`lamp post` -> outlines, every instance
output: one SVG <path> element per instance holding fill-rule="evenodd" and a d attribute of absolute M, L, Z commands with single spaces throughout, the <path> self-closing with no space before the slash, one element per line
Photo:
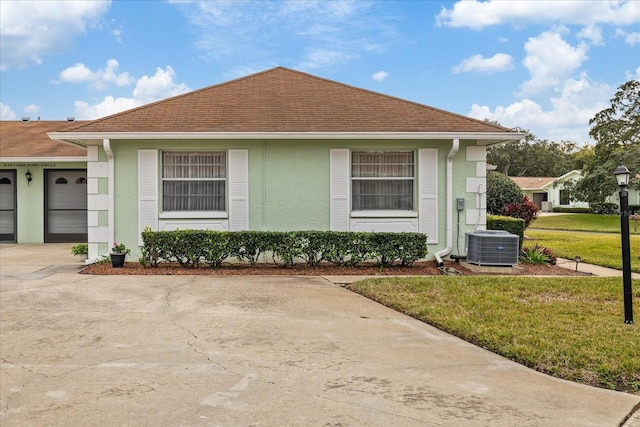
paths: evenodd
<path fill-rule="evenodd" d="M 623 283 L 624 305 L 625 324 L 633 324 L 632 291 L 631 273 L 630 252 L 629 211 L 628 213 L 628 195 L 627 186 L 629 182 L 630 172 L 623 164 L 621 160 L 619 165 L 613 173 L 619 186 L 620 209 L 621 215 L 621 240 L 623 271 Z"/>

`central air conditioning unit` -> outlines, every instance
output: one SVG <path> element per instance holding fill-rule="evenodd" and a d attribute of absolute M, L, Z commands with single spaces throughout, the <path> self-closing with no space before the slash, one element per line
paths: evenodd
<path fill-rule="evenodd" d="M 517 266 L 519 257 L 519 236 L 502 230 L 481 230 L 470 233 L 466 233 L 465 239 L 467 250 L 467 261 L 478 266 Z"/>

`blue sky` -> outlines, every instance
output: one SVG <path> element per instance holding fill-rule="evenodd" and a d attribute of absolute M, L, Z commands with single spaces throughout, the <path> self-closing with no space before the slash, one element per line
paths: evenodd
<path fill-rule="evenodd" d="M 538 137 L 555 141 L 590 142 L 588 120 L 608 105 L 618 86 L 631 79 L 640 79 L 640 0 L 602 1 L 364 1 L 295 0 L 289 1 L 25 1 L 1 0 L 0 5 L 0 119 L 18 120 L 25 116 L 45 120 L 94 119 L 157 100 L 278 66 L 300 70 L 311 74 L 477 118 L 496 120 L 505 126 L 529 129 Z"/>

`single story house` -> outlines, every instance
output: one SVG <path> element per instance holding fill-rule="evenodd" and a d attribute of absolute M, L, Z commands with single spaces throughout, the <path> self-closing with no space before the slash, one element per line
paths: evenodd
<path fill-rule="evenodd" d="M 49 134 L 52 139 L 64 141 L 87 150 L 87 192 L 89 262 L 107 253 L 114 242 L 127 244 L 135 258 L 139 254 L 140 234 L 147 226 L 154 230 L 197 229 L 226 230 L 312 230 L 421 232 L 427 234 L 431 257 L 438 259 L 452 252 L 456 207 L 460 205 L 458 237 L 464 239 L 465 232 L 486 227 L 486 147 L 520 139 L 524 135 L 493 124 L 281 67 L 276 68 L 194 91 Z"/>
<path fill-rule="evenodd" d="M 510 177 L 521 189 L 524 195 L 530 199 L 544 212 L 551 212 L 553 208 L 557 206 L 568 207 L 588 207 L 588 203 L 571 201 L 569 190 L 565 188 L 563 184 L 572 181 L 579 181 L 582 177 L 581 171 L 577 170 L 573 170 L 559 177 Z"/>
<path fill-rule="evenodd" d="M 74 146 L 50 139 L 46 133 L 60 131 L 73 125 L 81 125 L 87 122 L 59 121 L 33 121 L 25 118 L 21 121 L 0 121 L 0 242 L 11 243 L 87 242 L 87 178 L 86 147 Z"/>

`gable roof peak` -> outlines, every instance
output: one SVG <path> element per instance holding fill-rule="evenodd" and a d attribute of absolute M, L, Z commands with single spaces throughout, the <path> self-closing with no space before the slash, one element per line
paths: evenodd
<path fill-rule="evenodd" d="M 472 132 L 515 133 L 510 129 L 425 105 L 312 75 L 305 72 L 280 66 L 131 109 L 71 128 L 70 132 L 209 132 L 214 133 L 235 132 L 240 133 L 263 132 L 383 132 Z"/>

